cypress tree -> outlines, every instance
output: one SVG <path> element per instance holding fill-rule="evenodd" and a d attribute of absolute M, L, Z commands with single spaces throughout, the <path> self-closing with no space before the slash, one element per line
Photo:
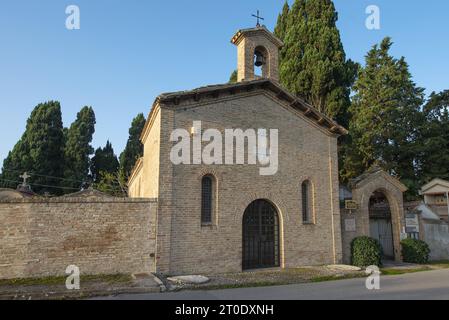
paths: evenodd
<path fill-rule="evenodd" d="M 129 137 L 126 146 L 124 150 L 120 156 L 120 172 L 119 176 L 122 183 L 126 183 L 133 168 L 136 162 L 143 154 L 143 146 L 140 140 L 141 134 L 146 122 L 144 115 L 140 112 L 133 120 L 131 126 L 129 130 Z"/>
<path fill-rule="evenodd" d="M 112 145 L 108 140 L 104 148 L 97 148 L 94 156 L 91 160 L 91 169 L 92 181 L 95 183 L 99 183 L 103 175 L 107 173 L 113 174 L 117 174 L 119 167 L 119 162 L 114 152 Z"/>
<path fill-rule="evenodd" d="M 283 41 L 285 40 L 285 36 L 288 30 L 288 19 L 290 11 L 290 8 L 287 1 L 285 1 L 283 8 L 281 12 L 278 16 L 277 23 L 275 27 L 274 33 L 277 37 Z"/>
<path fill-rule="evenodd" d="M 60 103 L 55 101 L 50 101 L 45 103 L 37 105 L 27 121 L 26 130 L 22 137 L 4 161 L 3 168 L 2 179 L 17 181 L 19 175 L 25 171 L 32 172 L 32 177 L 30 180 L 34 191 L 41 194 L 46 192 L 59 195 L 63 192 L 59 188 L 63 174 L 63 161 L 64 139 L 62 119 Z M 9 182 L 6 186 L 11 187 L 15 187 L 17 182 Z"/>
<path fill-rule="evenodd" d="M 19 176 L 26 171 L 30 171 L 33 167 L 29 153 L 27 145 L 25 142 L 25 133 L 20 140 L 16 144 L 12 150 L 4 160 L 2 169 L 2 173 L 0 177 L 0 186 L 4 188 L 10 188 L 15 189 L 19 183 Z"/>
<path fill-rule="evenodd" d="M 280 66 L 280 80 L 282 85 L 291 92 L 303 98 L 329 117 L 337 119 L 343 125 L 347 125 L 347 110 L 350 104 L 350 88 L 355 78 L 357 65 L 351 61 L 347 60 L 336 24 L 338 17 L 332 0 L 296 0 L 290 10 L 287 3 L 278 19 L 275 34 L 283 40 L 285 45 L 281 51 Z"/>
<path fill-rule="evenodd" d="M 65 159 L 64 164 L 64 185 L 67 187 L 76 188 L 80 188 L 85 186 L 88 180 L 89 175 L 90 155 L 93 154 L 94 150 L 91 144 L 95 128 L 96 121 L 94 112 L 92 108 L 85 106 L 77 115 L 77 117 L 65 134 L 66 139 L 65 144 L 64 155 Z"/>

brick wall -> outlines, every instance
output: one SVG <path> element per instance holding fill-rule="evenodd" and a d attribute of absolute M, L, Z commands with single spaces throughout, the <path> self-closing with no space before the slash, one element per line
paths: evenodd
<path fill-rule="evenodd" d="M 99 197 L 64 197 L 48 199 L 32 198 L 4 200 L 0 202 L 0 279 L 38 277 L 56 275 L 64 275 L 67 266 L 73 264 L 78 266 L 82 274 L 106 274 L 151 272 L 156 269 L 154 264 L 157 201 L 150 199 L 134 199 Z"/>
<path fill-rule="evenodd" d="M 242 270 L 242 221 L 244 211 L 251 202 L 258 199 L 265 199 L 273 203 L 278 211 L 280 220 L 280 245 L 281 267 L 338 263 L 342 260 L 338 191 L 337 138 L 301 116 L 265 91 L 260 91 L 201 103 L 192 101 L 191 105 L 178 106 L 175 111 L 162 107 L 160 178 L 159 185 L 158 261 L 157 270 L 172 274 L 235 272 Z M 202 120 L 203 129 L 214 128 L 222 131 L 226 128 L 256 129 L 260 128 L 279 129 L 279 171 L 274 176 L 260 176 L 258 165 L 173 165 L 168 158 L 172 144 L 168 141 L 172 128 L 183 128 L 190 132 L 193 120 Z M 216 178 L 217 188 L 215 202 L 214 225 L 202 227 L 200 218 L 201 206 L 201 177 L 206 174 L 211 174 Z M 313 187 L 315 224 L 302 224 L 300 184 L 306 179 L 311 181 Z"/>

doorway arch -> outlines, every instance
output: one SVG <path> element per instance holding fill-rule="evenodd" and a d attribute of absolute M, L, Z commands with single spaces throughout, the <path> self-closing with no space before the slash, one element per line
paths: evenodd
<path fill-rule="evenodd" d="M 260 199 L 252 202 L 245 210 L 242 223 L 243 223 L 242 246 L 243 249 L 242 264 L 242 270 L 265 268 L 279 267 L 280 265 L 279 215 L 276 209 L 272 203 L 264 199 Z"/>
<path fill-rule="evenodd" d="M 400 243 L 403 230 L 404 221 L 403 194 L 408 188 L 398 180 L 387 173 L 379 167 L 374 167 L 357 178 L 352 180 L 350 184 L 352 196 L 352 200 L 357 204 L 358 208 L 353 214 L 343 211 L 344 219 L 355 219 L 356 227 L 355 232 L 343 231 L 342 235 L 344 239 L 345 262 L 350 263 L 351 252 L 350 251 L 350 243 L 355 237 L 362 236 L 370 236 L 371 232 L 370 221 L 370 200 L 375 192 L 381 192 L 388 202 L 390 211 L 392 230 L 394 256 L 394 260 L 398 261 L 402 261 L 401 252 L 401 247 Z"/>

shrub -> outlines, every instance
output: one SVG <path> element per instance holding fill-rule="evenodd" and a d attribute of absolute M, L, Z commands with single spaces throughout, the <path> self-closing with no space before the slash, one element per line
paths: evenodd
<path fill-rule="evenodd" d="M 381 246 L 377 240 L 369 237 L 364 236 L 362 237 L 358 237 L 353 240 L 351 244 L 351 261 L 352 265 L 360 267 L 365 267 L 373 265 L 381 266 L 381 262 L 382 250 Z"/>
<path fill-rule="evenodd" d="M 428 262 L 429 258 L 430 250 L 429 246 L 425 242 L 421 240 L 411 239 L 405 239 L 401 241 L 402 250 L 402 254 L 404 262 L 413 263 L 424 264 Z"/>

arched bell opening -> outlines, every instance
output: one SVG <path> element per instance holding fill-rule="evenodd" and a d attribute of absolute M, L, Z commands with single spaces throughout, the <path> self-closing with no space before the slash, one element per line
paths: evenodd
<path fill-rule="evenodd" d="M 264 77 L 264 78 L 268 77 L 268 63 L 269 61 L 268 52 L 266 48 L 261 46 L 257 46 L 254 52 L 254 74 L 256 78 L 259 77 Z"/>

